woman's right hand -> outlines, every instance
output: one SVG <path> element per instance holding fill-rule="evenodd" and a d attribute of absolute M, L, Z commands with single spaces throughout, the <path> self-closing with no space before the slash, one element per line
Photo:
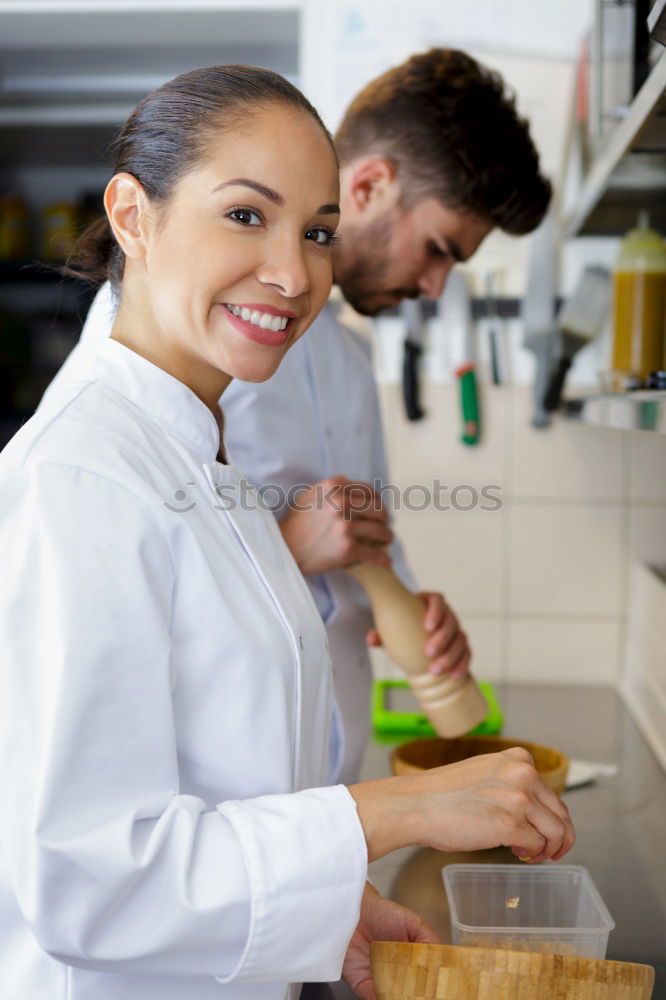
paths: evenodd
<path fill-rule="evenodd" d="M 350 787 L 365 834 L 370 862 L 400 847 L 411 845 L 428 846 L 444 851 L 470 851 L 501 846 L 510 847 L 517 856 L 536 862 L 548 859 L 557 860 L 573 847 L 575 836 L 566 805 L 541 781 L 528 751 L 521 747 L 473 757 L 457 763 L 427 770 L 418 774 L 361 783 Z"/>

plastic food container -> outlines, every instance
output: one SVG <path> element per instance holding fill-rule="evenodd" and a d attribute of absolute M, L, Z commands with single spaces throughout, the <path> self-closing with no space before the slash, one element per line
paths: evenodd
<path fill-rule="evenodd" d="M 441 869 L 451 916 L 452 944 L 459 945 L 536 952 L 600 959 L 605 957 L 609 934 L 615 925 L 586 868 L 579 866 L 548 865 L 530 866 L 523 864 L 512 865 L 454 864 Z"/>

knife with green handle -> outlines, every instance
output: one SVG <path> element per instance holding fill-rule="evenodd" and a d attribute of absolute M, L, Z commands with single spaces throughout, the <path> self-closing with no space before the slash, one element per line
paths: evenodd
<path fill-rule="evenodd" d="M 444 333 L 450 345 L 450 356 L 453 362 L 452 368 L 459 382 L 459 394 L 462 426 L 461 441 L 468 446 L 475 446 L 480 440 L 480 413 L 475 369 L 474 332 L 470 298 L 465 272 L 457 266 L 450 272 L 440 303 L 440 311 Z"/>
<path fill-rule="evenodd" d="M 462 414 L 463 428 L 461 438 L 462 442 L 470 446 L 478 443 L 480 435 L 480 424 L 476 376 L 473 362 L 468 362 L 457 369 L 456 373 L 459 379 L 461 408 Z"/>

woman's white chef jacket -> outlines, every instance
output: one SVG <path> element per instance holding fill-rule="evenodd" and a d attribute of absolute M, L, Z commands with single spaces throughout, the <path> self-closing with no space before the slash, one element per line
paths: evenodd
<path fill-rule="evenodd" d="M 263 492 L 267 503 L 276 503 L 278 489 L 284 497 L 292 488 L 342 474 L 353 480 L 388 483 L 380 408 L 368 344 L 338 320 L 338 304 L 329 301 L 304 337 L 288 352 L 276 373 L 264 383 L 231 382 L 222 400 L 225 417 L 225 443 L 235 464 Z M 342 721 L 343 741 L 338 779 L 349 785 L 357 780 L 370 729 L 370 696 L 372 673 L 364 636 L 374 622 L 365 593 L 349 573 L 338 570 L 306 578 L 327 630 L 334 677 L 335 694 Z M 109 283 L 100 289 L 87 316 L 80 341 L 47 391 L 47 400 L 64 376 L 84 360 L 87 352 L 111 332 L 115 308 Z M 391 547 L 394 569 L 409 588 L 417 590 L 398 538 Z"/>
<path fill-rule="evenodd" d="M 287 983 L 336 979 L 358 915 L 367 867 L 365 842 L 353 800 L 344 786 L 320 788 L 327 780 L 332 692 L 325 633 L 307 588 L 270 514 L 257 508 L 256 496 L 235 470 L 216 461 L 220 439 L 213 415 L 186 386 L 114 340 L 104 340 L 72 377 L 62 382 L 0 456 L 0 642 L 0 979 L 2 1000 L 265 1000 L 298 995 Z"/>

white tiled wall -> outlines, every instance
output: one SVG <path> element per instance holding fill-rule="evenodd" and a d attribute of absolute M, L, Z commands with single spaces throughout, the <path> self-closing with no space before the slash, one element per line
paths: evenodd
<path fill-rule="evenodd" d="M 509 623 L 508 663 L 507 674 L 515 681 L 542 681 L 546 683 L 607 684 L 617 677 L 620 628 L 619 623 L 590 620 L 572 621 L 563 619 L 543 620 L 526 620 L 512 619 Z"/>
<path fill-rule="evenodd" d="M 627 441 L 617 437 L 616 431 L 580 425 L 573 428 L 567 421 L 555 418 L 547 428 L 537 432 L 531 425 L 532 393 L 530 389 L 518 387 L 512 391 L 513 413 L 511 440 L 511 487 L 514 497 L 561 501 L 590 501 L 619 502 L 626 494 L 626 455 Z"/>
<path fill-rule="evenodd" d="M 622 559 L 621 508 L 617 505 L 602 505 L 598 503 L 558 503 L 516 500 L 510 502 L 511 515 L 509 557 L 509 611 L 512 615 L 604 619 L 614 617 L 621 613 L 621 575 Z"/>
<path fill-rule="evenodd" d="M 421 589 L 443 591 L 454 607 L 463 608 L 472 614 L 501 615 L 503 607 L 503 547 L 506 511 L 429 511 L 402 513 L 396 517 L 396 531 L 407 546 L 410 564 Z"/>
<path fill-rule="evenodd" d="M 597 684 L 616 683 L 623 665 L 629 575 L 636 560 L 666 561 L 666 438 L 646 432 L 631 433 L 586 427 L 558 415 L 548 429 L 536 430 L 530 424 L 531 388 L 509 383 L 497 387 L 480 380 L 484 434 L 478 448 L 461 444 L 456 384 L 426 383 L 422 396 L 427 413 L 425 420 L 410 424 L 405 418 L 399 385 L 380 384 L 392 481 L 405 493 L 410 485 L 431 486 L 435 478 L 451 492 L 455 487 L 493 485 L 501 489 L 502 510 L 398 510 L 395 523 L 419 583 L 424 589 L 441 589 L 461 617 L 474 649 L 476 673 L 483 678 Z"/>
<path fill-rule="evenodd" d="M 663 442 L 658 435 L 644 434 L 635 435 L 631 459 L 631 498 L 637 501 L 664 505 L 666 501 L 666 463 L 664 459 Z"/>

